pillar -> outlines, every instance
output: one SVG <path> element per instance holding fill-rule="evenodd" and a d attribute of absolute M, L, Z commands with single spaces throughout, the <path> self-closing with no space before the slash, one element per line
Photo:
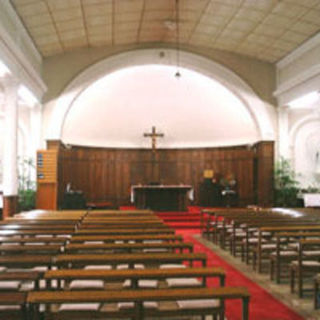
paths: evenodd
<path fill-rule="evenodd" d="M 17 134 L 18 128 L 18 91 L 19 83 L 15 78 L 8 76 L 4 78 L 3 83 L 5 87 L 4 90 L 4 110 L 5 120 L 3 160 L 3 218 L 11 216 L 18 211 L 18 175 L 17 152 L 18 138 Z"/>
<path fill-rule="evenodd" d="M 42 110 L 42 106 L 40 103 L 36 103 L 31 110 L 30 115 L 30 138 L 28 144 L 29 145 L 28 150 L 28 156 L 33 160 L 35 165 L 36 165 L 36 158 L 37 150 L 41 149 L 41 126 Z M 32 169 L 31 170 L 31 177 L 32 181 L 36 181 L 36 168 Z"/>
<path fill-rule="evenodd" d="M 287 106 L 282 106 L 278 108 L 278 156 L 287 159 L 289 159 L 290 155 L 289 138 L 289 107 Z"/>

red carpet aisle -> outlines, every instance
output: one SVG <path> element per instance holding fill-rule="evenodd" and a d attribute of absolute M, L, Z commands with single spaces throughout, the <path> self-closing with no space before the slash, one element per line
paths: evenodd
<path fill-rule="evenodd" d="M 223 260 L 209 249 L 193 238 L 192 235 L 199 233 L 198 229 L 189 229 L 187 230 L 177 229 L 177 233 L 184 235 L 186 241 L 190 241 L 194 243 L 194 248 L 195 252 L 205 252 L 208 257 L 208 266 L 220 266 L 224 268 L 227 274 L 226 279 L 226 285 L 239 286 L 247 286 L 251 294 L 250 307 L 250 320 L 302 320 L 303 318 L 273 297 L 266 291 Z M 226 315 L 228 320 L 241 320 L 241 302 L 236 300 L 227 302 L 226 307 Z M 213 281 L 209 282 L 209 286 L 217 286 L 216 282 Z"/>

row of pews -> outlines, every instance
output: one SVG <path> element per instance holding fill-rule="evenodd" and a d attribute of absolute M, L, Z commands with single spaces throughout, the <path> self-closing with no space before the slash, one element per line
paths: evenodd
<path fill-rule="evenodd" d="M 210 315 L 214 319 L 224 319 L 226 300 L 237 299 L 242 301 L 242 319 L 247 320 L 249 316 L 249 302 L 250 294 L 246 288 L 225 286 L 225 271 L 219 267 L 208 267 L 206 254 L 194 252 L 192 243 L 184 242 L 182 236 L 178 235 L 149 210 L 122 211 L 118 210 L 97 210 L 95 211 L 35 211 L 19 214 L 0 222 L 0 319 L 27 319 L 63 320 L 76 319 L 141 319 L 158 317 L 167 319 L 185 316 L 189 319 L 194 316 L 203 318 Z M 219 284 L 212 289 L 206 285 L 211 277 L 217 279 Z"/>
<path fill-rule="evenodd" d="M 306 283 L 313 284 L 314 307 L 318 308 L 320 276 L 320 209 L 265 209 L 254 207 L 252 208 L 218 209 L 203 209 L 201 216 L 201 225 L 202 235 L 229 252 L 234 256 L 239 258 L 258 272 L 268 272 L 271 280 L 278 284 L 289 279 L 290 289 L 292 293 L 296 292 L 301 299 L 310 287 L 305 287 Z"/>

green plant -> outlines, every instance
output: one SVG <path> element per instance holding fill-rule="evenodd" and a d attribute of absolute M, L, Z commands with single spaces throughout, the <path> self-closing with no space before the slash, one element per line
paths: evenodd
<path fill-rule="evenodd" d="M 32 171 L 36 170 L 34 164 L 33 159 L 29 158 L 30 159 L 21 159 L 19 162 L 19 176 L 18 199 L 19 211 L 23 211 L 30 210 L 35 208 L 36 184 L 32 177 Z"/>
<path fill-rule="evenodd" d="M 299 184 L 296 178 L 295 173 L 292 169 L 289 160 L 282 158 L 275 163 L 274 178 L 275 185 L 274 192 L 274 203 L 276 206 L 287 207 L 294 207 L 298 205 L 298 200 L 297 195 L 299 190 L 298 186 Z"/>

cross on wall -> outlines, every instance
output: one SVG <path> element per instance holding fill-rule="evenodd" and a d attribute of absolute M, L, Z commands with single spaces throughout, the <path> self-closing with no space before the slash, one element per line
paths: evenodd
<path fill-rule="evenodd" d="M 154 126 L 152 126 L 152 132 L 150 133 L 144 133 L 143 136 L 149 138 L 151 138 L 152 146 L 152 151 L 155 152 L 156 152 L 156 144 L 157 140 L 155 139 L 164 137 L 164 134 L 162 133 L 157 133 L 156 131 L 156 127 Z"/>

